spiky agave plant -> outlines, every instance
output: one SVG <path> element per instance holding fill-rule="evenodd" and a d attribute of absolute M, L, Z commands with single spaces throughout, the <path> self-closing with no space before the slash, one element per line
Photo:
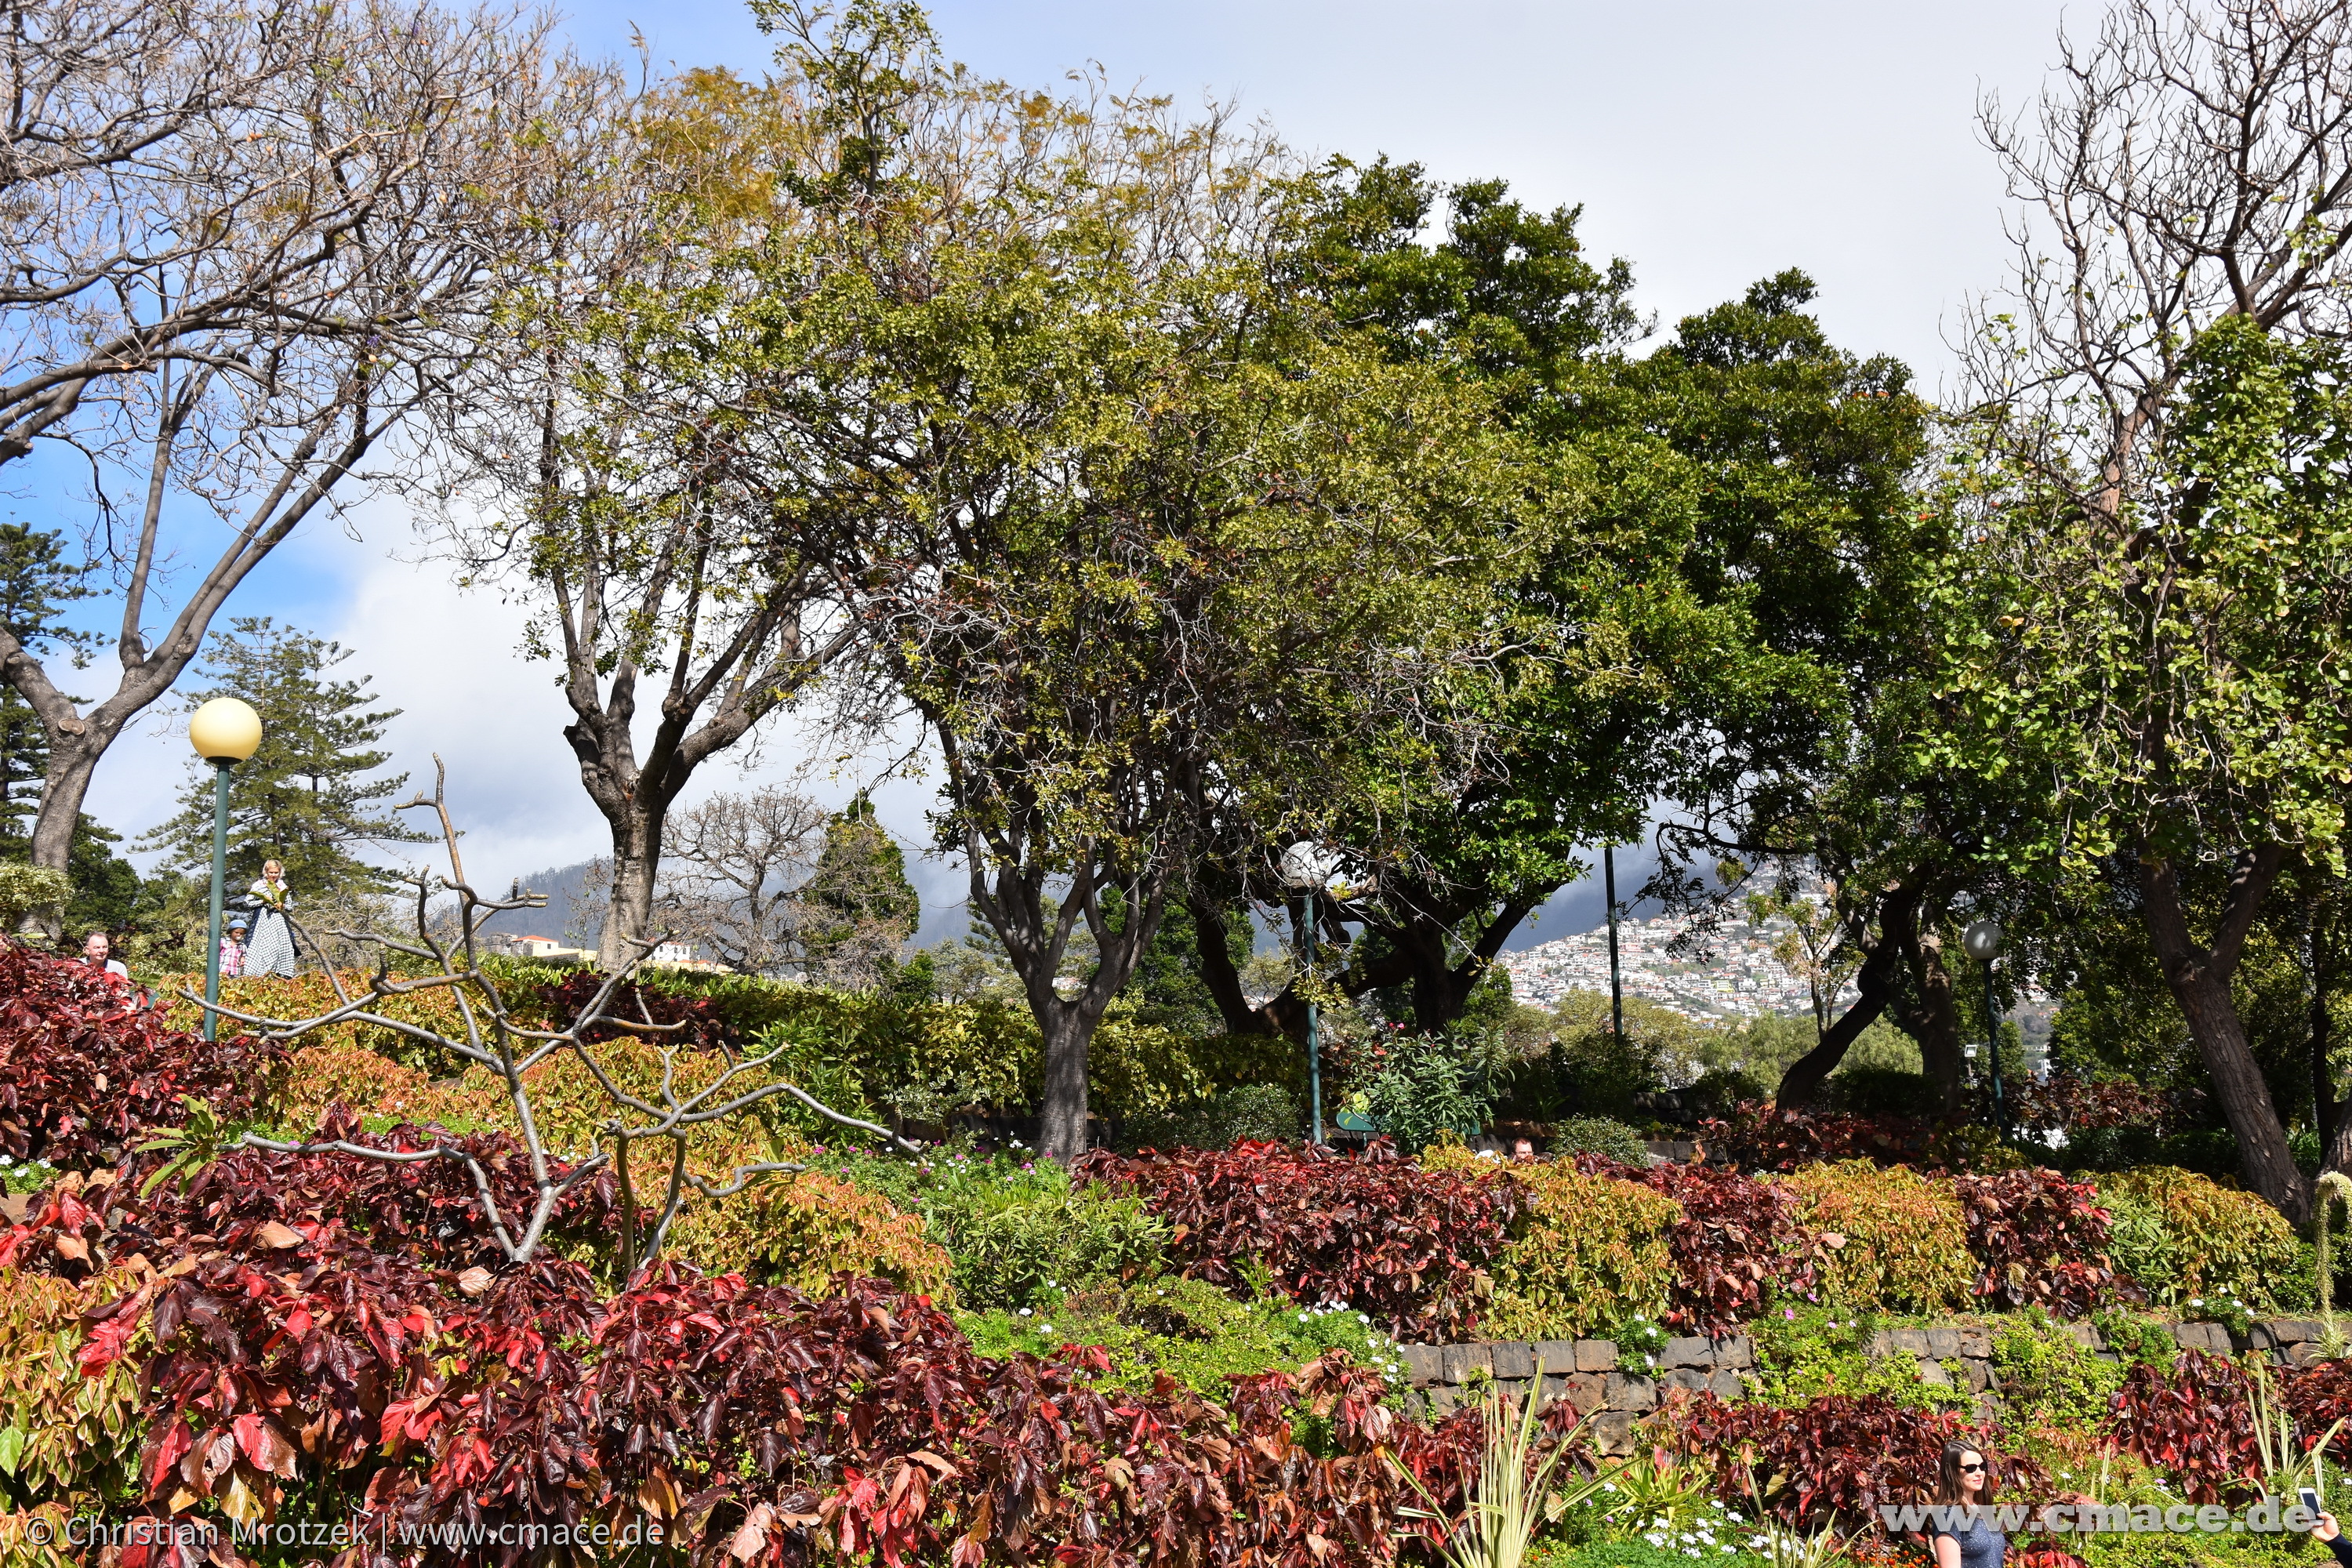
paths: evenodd
<path fill-rule="evenodd" d="M 1533 1395 L 1519 1403 L 1497 1387 L 1489 1389 L 1483 1412 L 1486 1442 L 1475 1490 L 1444 1542 L 1444 1559 L 1454 1568 L 1522 1568 L 1531 1543 L 1548 1516 L 1590 1500 L 1622 1466 L 1601 1469 L 1556 1496 L 1551 1493 L 1550 1480 L 1591 1417 L 1583 1416 L 1539 1459 L 1534 1459 L 1539 1401 Z M 1435 1510 L 1437 1499 L 1419 1479 L 1391 1458 L 1396 1468 Z M 1409 1517 L 1443 1521 L 1442 1512 L 1406 1509 Z"/>

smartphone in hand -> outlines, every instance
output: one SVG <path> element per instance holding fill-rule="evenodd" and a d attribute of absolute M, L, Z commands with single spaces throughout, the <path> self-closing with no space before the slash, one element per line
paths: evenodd
<path fill-rule="evenodd" d="M 2314 1488 L 2305 1487 L 2298 1489 L 2299 1504 L 2315 1517 L 2326 1511 L 2318 1492 Z"/>

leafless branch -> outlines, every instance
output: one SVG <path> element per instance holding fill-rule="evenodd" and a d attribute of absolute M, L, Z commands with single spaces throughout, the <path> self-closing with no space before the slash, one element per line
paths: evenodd
<path fill-rule="evenodd" d="M 719 1199 L 767 1175 L 801 1168 L 787 1162 L 757 1162 L 738 1165 L 717 1183 L 688 1172 L 686 1154 L 692 1131 L 741 1114 L 761 1101 L 781 1097 L 911 1155 L 921 1146 L 882 1127 L 835 1110 L 774 1073 L 785 1048 L 732 1060 L 698 1089 L 680 1089 L 677 1071 L 684 1044 L 677 1027 L 616 1016 L 614 1006 L 653 943 L 643 942 L 558 1029 L 534 1028 L 515 1018 L 499 982 L 481 965 L 476 940 L 484 921 L 503 910 L 544 906 L 542 894 L 486 900 L 466 881 L 446 794 L 446 771 L 436 756 L 436 790 L 406 804 L 437 815 L 449 863 L 447 874 L 416 873 L 418 943 L 398 943 L 364 932 L 342 933 L 354 942 L 374 944 L 382 956 L 363 994 L 351 994 L 337 977 L 338 1005 L 315 1017 L 285 1021 L 189 998 L 216 1015 L 265 1030 L 265 1039 L 288 1042 L 345 1021 L 362 1021 L 439 1047 L 499 1077 L 531 1166 L 534 1198 L 527 1216 L 502 1214 L 478 1162 L 454 1142 L 395 1152 L 343 1141 L 285 1142 L 247 1135 L 245 1143 L 281 1152 L 332 1152 L 398 1164 L 446 1159 L 465 1165 L 500 1248 L 514 1265 L 530 1260 L 562 1200 L 582 1181 L 610 1163 L 621 1174 L 623 1270 L 632 1275 L 657 1255 L 690 1189 Z M 566 1053 L 581 1063 L 619 1114 L 603 1123 L 610 1144 L 559 1173 L 539 1130 L 527 1075 L 542 1063 Z M 589 1036 L 608 1028 L 655 1047 L 663 1063 L 659 1089 L 649 1096 L 631 1093 L 619 1084 Z M 463 1039 L 372 1011 L 378 999 L 436 988 L 448 989 L 467 1023 Z M 671 1146 L 668 1173 L 651 1225 L 642 1224 L 627 1160 L 632 1144 L 666 1140 Z M 440 940 L 428 929 L 427 902 L 435 890 L 454 893 L 458 903 L 455 940 Z M 435 973 L 399 980 L 389 973 L 394 952 L 429 960 Z"/>

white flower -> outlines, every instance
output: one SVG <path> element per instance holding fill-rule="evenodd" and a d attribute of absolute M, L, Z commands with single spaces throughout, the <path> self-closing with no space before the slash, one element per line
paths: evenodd
<path fill-rule="evenodd" d="M 1663 1548 L 1665 1543 L 1664 1537 L 1654 1533 L 1646 1533 L 1643 1538 L 1654 1547 Z"/>
<path fill-rule="evenodd" d="M 1019 1310 L 1019 1315 L 1025 1318 L 1033 1315 L 1032 1310 L 1024 1307 Z"/>

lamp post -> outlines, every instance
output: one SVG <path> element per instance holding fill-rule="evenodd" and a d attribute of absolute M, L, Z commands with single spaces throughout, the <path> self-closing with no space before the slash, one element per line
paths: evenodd
<path fill-rule="evenodd" d="M 1962 932 L 1963 952 L 1983 966 L 1985 982 L 1984 1000 L 1994 1118 L 1997 1129 L 2005 1140 L 2009 1131 L 2000 1073 L 1999 1025 L 1994 998 L 1992 964 L 2001 950 L 2003 933 L 1998 921 L 1989 918 L 1974 921 Z"/>
<path fill-rule="evenodd" d="M 1279 866 L 1282 879 L 1297 900 L 1295 921 L 1306 981 L 1307 1047 L 1313 1142 L 1319 1146 L 1324 1140 L 1319 1068 L 1318 1015 L 1313 989 L 1316 929 L 1320 916 L 1315 901 L 1329 885 L 1338 867 L 1337 857 L 1318 843 L 1301 840 L 1284 850 Z"/>
<path fill-rule="evenodd" d="M 204 1034 L 208 1040 L 216 1037 L 220 957 L 231 768 L 237 763 L 249 759 L 261 741 L 262 728 L 258 715 L 248 704 L 231 697 L 209 700 L 198 708 L 190 721 L 189 738 L 197 753 L 215 765 L 214 845 L 211 871 Z"/>

